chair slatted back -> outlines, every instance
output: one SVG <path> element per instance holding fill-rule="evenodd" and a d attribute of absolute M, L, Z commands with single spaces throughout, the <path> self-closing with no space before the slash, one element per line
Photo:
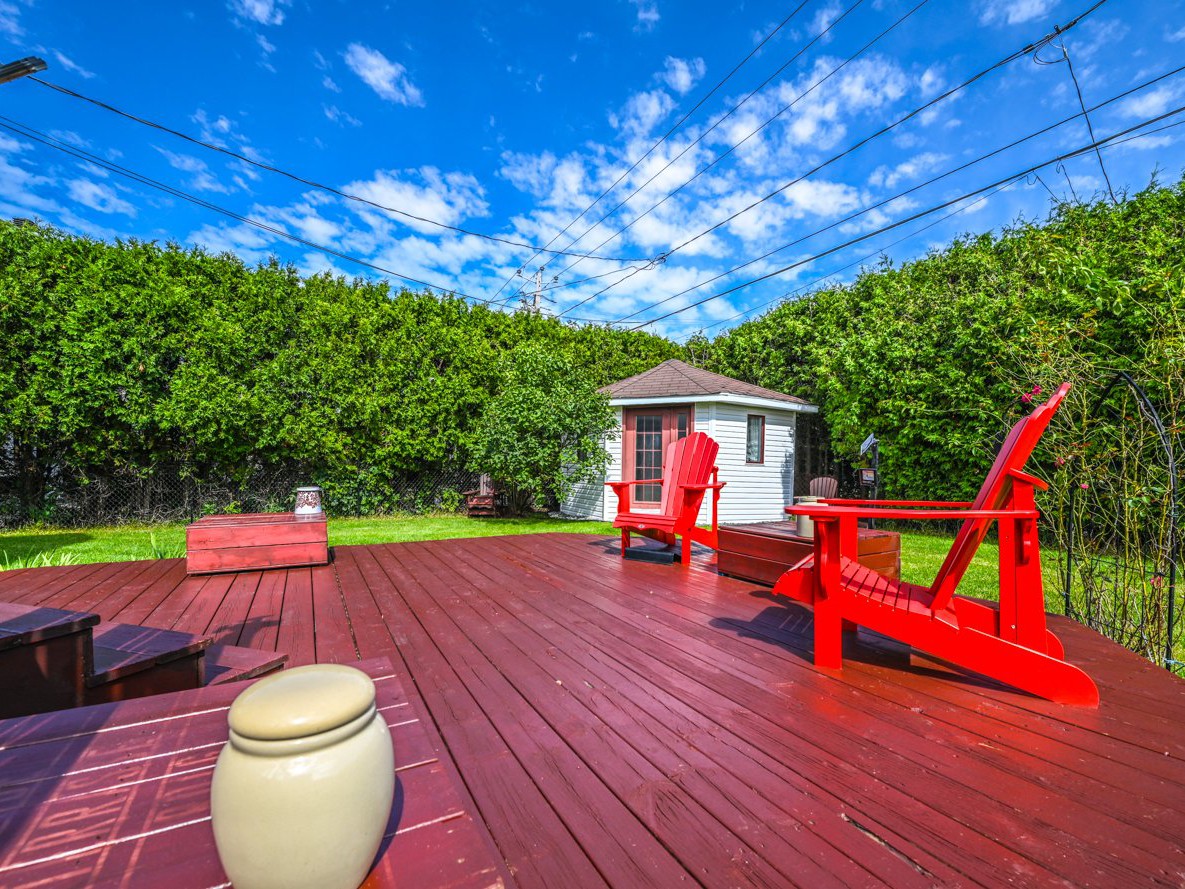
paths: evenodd
<path fill-rule="evenodd" d="M 665 455 L 660 512 L 664 515 L 673 516 L 682 508 L 683 496 L 674 494 L 681 485 L 710 483 L 719 447 L 716 441 L 703 432 L 695 432 L 668 445 Z"/>
<path fill-rule="evenodd" d="M 1005 507 L 1010 501 L 1013 482 L 1010 470 L 1022 470 L 1070 387 L 1070 383 L 1064 383 L 1047 401 L 1013 426 L 1001 447 L 973 504 L 972 509 L 997 510 Z M 967 519 L 961 527 L 944 562 L 939 571 L 931 588 L 935 593 L 931 610 L 938 611 L 946 607 L 976 552 L 986 536 L 993 519 Z"/>
<path fill-rule="evenodd" d="M 833 477 L 825 476 L 823 477 L 816 477 L 809 482 L 808 492 L 810 496 L 815 496 L 823 499 L 834 498 L 838 496 L 838 480 Z"/>

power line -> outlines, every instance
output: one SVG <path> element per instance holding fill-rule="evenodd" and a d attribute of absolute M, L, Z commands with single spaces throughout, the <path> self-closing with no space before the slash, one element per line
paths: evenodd
<path fill-rule="evenodd" d="M 685 155 L 689 151 L 727 120 L 814 45 L 825 37 L 865 0 L 856 0 L 853 4 L 846 9 L 763 81 L 717 119 L 645 182 L 635 188 L 596 222 L 567 245 L 569 249 L 598 227 Z M 646 214 L 643 214 L 601 243 L 605 244 L 619 236 Z M 581 261 L 577 259 L 560 273 L 568 271 Z M 684 187 L 700 175 L 699 173 L 679 188 Z M 923 0 L 915 10 L 929 0 Z"/>
<path fill-rule="evenodd" d="M 691 177 L 616 232 L 601 242 L 597 250 L 622 234 L 642 219 L 661 206 L 727 157 L 742 145 L 774 122 L 800 101 L 865 52 L 918 11 L 929 0 L 922 1 L 873 38 L 856 52 L 849 56 L 788 103 L 758 127 L 698 171 Z M 606 288 L 576 303 L 557 316 L 562 318 L 564 314 L 584 305 L 611 288 Z M 841 17 L 831 24 L 837 24 Z M 854 4 L 848 11 L 855 9 Z M 649 184 L 650 180 L 639 188 Z M 567 267 L 572 268 L 575 262 Z M 665 255 L 661 258 L 665 261 Z"/>
<path fill-rule="evenodd" d="M 828 249 L 714 294 L 667 313 L 634 326 L 630 330 L 638 330 L 668 318 L 812 262 L 941 210 L 1002 185 L 1023 178 L 1045 167 L 1093 152 L 1096 147 L 1104 146 L 1136 131 L 1185 111 L 1185 104 L 1174 109 L 1069 152 L 1038 164 L 982 187 L 941 203 L 865 234 L 854 238 Z"/>
<path fill-rule="evenodd" d="M 1012 187 L 1021 180 L 1015 179 L 981 196 L 975 200 L 929 223 L 890 243 L 883 245 L 876 250 L 846 265 L 762 303 L 757 304 L 729 317 L 699 328 L 705 331 L 744 317 L 805 290 L 864 263 L 882 254 L 887 250 L 906 242 L 934 227 L 982 203 L 995 195 Z M 1185 125 L 1183 120 L 1115 140 L 1102 147 L 1111 148 L 1164 131 Z M 1043 186 L 1055 202 L 1064 203 L 1049 188 L 1039 174 L 1034 173 L 1035 180 Z"/>
<path fill-rule="evenodd" d="M 728 270 L 656 302 L 641 308 L 614 323 L 620 323 L 665 304 L 679 297 L 733 274 L 812 238 L 894 202 L 913 193 L 1060 127 L 1086 114 L 1115 103 L 1129 96 L 1185 71 L 1185 64 L 1126 90 L 1106 100 L 1091 108 L 1072 115 L 970 160 L 911 187 L 853 212 L 848 215 Z"/>
<path fill-rule="evenodd" d="M 663 254 L 659 258 L 665 261 L 669 256 L 740 216 L 744 213 L 769 200 L 835 162 L 852 153 L 864 145 L 895 128 L 915 116 L 965 88 L 992 72 L 1031 52 L 1035 52 L 1052 41 L 1059 35 L 1071 29 L 1102 5 L 1107 0 L 1099 0 L 1094 5 L 1065 25 L 1056 27 L 1052 32 L 1041 39 L 1013 53 L 986 69 L 978 73 L 957 86 L 938 96 L 889 125 L 857 142 L 838 154 L 821 163 L 753 203 L 691 238 L 680 245 Z M 723 275 L 719 275 L 715 277 L 642 309 L 627 317 L 631 317 L 653 308 L 718 279 L 737 270 L 733 269 Z M 586 299 L 569 308 L 573 309 L 590 301 Z M 914 12 L 916 8 L 903 17 L 902 21 Z M 821 81 L 819 81 L 809 89 L 813 90 Z M 896 24 L 883 32 L 888 33 Z M 665 197 L 657 206 L 666 201 Z M 604 246 L 608 239 L 599 246 Z M 774 117 L 780 116 L 782 112 Z M 798 101 L 797 97 L 794 102 Z"/>
<path fill-rule="evenodd" d="M 720 89 L 755 55 L 795 17 L 810 0 L 801 0 L 797 7 L 778 24 L 738 63 L 684 114 L 642 155 L 635 160 L 623 173 L 573 219 L 550 239 L 545 246 L 549 247 L 564 234 L 602 200 L 622 181 L 659 147 L 696 111 L 713 95 Z M 504 282 L 495 295 L 496 298 L 513 279 L 513 275 Z M 537 251 L 524 265 L 529 265 L 538 255 Z"/>
<path fill-rule="evenodd" d="M 1053 41 L 1057 36 L 1070 30 L 1108 0 L 1097 0 L 1092 6 L 1063 26 L 1056 27 L 1053 32 L 1002 59 L 886 126 L 855 143 L 840 153 L 823 162 L 754 202 L 723 219 L 664 254 L 665 259 L 783 192 L 817 172 L 854 152 L 871 141 L 889 132 L 954 94 L 966 88 L 991 73 Z"/>
<path fill-rule="evenodd" d="M 810 288 L 881 255 L 887 250 L 906 242 L 948 220 L 977 206 L 996 194 L 1013 186 L 1018 180 L 1014 180 L 945 215 L 936 219 L 896 240 L 879 247 L 874 251 L 801 285 L 783 293 L 772 299 L 747 308 L 736 314 L 700 328 L 701 331 L 706 331 L 752 314 L 775 303 L 783 301 Z"/>
<path fill-rule="evenodd" d="M 46 146 L 189 202 L 302 245 L 379 272 L 390 277 L 438 291 L 478 302 L 491 303 L 491 300 L 462 293 L 454 288 L 448 288 L 400 273 L 360 258 L 294 235 L 279 228 L 217 205 L 184 191 L 65 143 L 51 136 L 6 117 L 0 115 L 0 126 L 20 136 L 40 143 Z"/>
<path fill-rule="evenodd" d="M 646 259 L 637 257 L 610 257 L 549 249 L 499 236 L 479 232 L 441 222 L 365 198 L 252 158 L 230 149 L 190 135 L 149 119 L 136 115 L 97 99 L 84 95 L 66 87 L 33 76 L 29 78 L 47 88 L 88 103 L 127 119 L 253 166 L 285 177 L 300 184 L 328 192 L 344 199 L 362 204 L 415 221 L 457 233 L 517 248 L 535 250 L 535 257 L 540 253 L 571 257 L 588 258 L 617 262 L 638 262 Z"/>

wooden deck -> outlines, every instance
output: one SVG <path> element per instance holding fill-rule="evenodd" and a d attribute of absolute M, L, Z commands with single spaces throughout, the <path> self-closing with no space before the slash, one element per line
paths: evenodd
<path fill-rule="evenodd" d="M 0 599 L 97 612 L 105 619 L 215 635 L 221 642 L 287 652 L 293 664 L 388 657 L 411 698 L 421 698 L 470 797 L 520 887 L 681 886 L 1185 885 L 1185 683 L 1077 624 L 1054 618 L 1070 660 L 1088 669 L 1103 694 L 1099 710 L 1060 707 L 950 669 L 864 632 L 848 645 L 843 673 L 818 671 L 810 664 L 811 612 L 697 564 L 690 569 L 620 560 L 615 541 L 580 535 L 542 535 L 336 549 L 330 566 L 186 578 L 182 560 L 0 572 Z M 0 824 L 0 852 L 14 839 Z M 168 886 L 191 886 L 171 871 Z"/>

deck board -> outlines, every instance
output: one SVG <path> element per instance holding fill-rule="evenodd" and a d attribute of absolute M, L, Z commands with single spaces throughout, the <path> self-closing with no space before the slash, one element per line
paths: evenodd
<path fill-rule="evenodd" d="M 1070 658 L 1096 678 L 1103 696 L 1098 710 L 1057 706 L 959 670 L 865 631 L 846 641 L 843 671 L 821 671 L 812 666 L 812 612 L 750 583 L 719 576 L 700 558 L 689 568 L 620 560 L 614 540 L 564 534 L 337 548 L 329 566 L 185 579 L 181 560 L 0 573 L 0 600 L 96 611 L 102 618 L 218 635 L 221 641 L 290 654 L 290 664 L 388 657 L 409 692 L 399 708 L 432 728 L 407 754 L 431 764 L 405 780 L 410 818 L 447 783 L 458 787 L 458 815 L 391 837 L 391 849 L 450 848 L 458 832 L 487 830 L 510 871 L 487 874 L 526 887 L 653 886 L 1185 885 L 1185 683 L 1072 621 L 1052 619 Z M 186 734 L 185 716 L 169 716 L 165 701 L 121 705 L 120 723 L 93 727 L 114 738 L 126 732 L 125 756 L 78 750 L 78 729 L 57 713 L 28 719 L 15 736 L 0 722 L 0 775 L 22 774 L 0 794 L 0 819 L 38 803 L 45 817 L 100 825 L 142 812 L 142 824 L 175 823 L 176 839 L 201 836 L 201 826 L 182 823 L 203 804 L 196 789 L 218 744 L 210 729 Z M 126 885 L 208 886 L 209 864 L 179 848 L 171 856 L 149 841 L 130 841 L 102 857 L 103 879 L 131 873 Z M 468 872 L 446 861 L 403 872 L 385 863 L 367 885 L 460 886 Z M 24 878 L 43 873 L 53 886 L 81 882 L 101 860 L 90 852 L 21 870 Z M 188 751 L 169 760 L 139 728 L 164 718 Z M 59 841 L 51 831 L 25 839 L 51 852 Z M 123 797 L 103 788 L 107 778 L 129 785 Z"/>

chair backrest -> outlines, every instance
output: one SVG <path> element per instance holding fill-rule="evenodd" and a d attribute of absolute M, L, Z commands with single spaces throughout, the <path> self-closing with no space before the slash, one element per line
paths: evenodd
<path fill-rule="evenodd" d="M 684 501 L 682 496 L 674 496 L 678 486 L 686 484 L 705 484 L 710 482 L 719 448 L 713 439 L 703 432 L 695 432 L 668 445 L 665 455 L 662 492 L 660 510 L 663 515 L 673 515 L 681 508 Z"/>
<path fill-rule="evenodd" d="M 816 477 L 810 481 L 808 491 L 809 495 L 819 497 L 824 499 L 837 497 L 838 491 L 838 480 L 833 477 Z"/>
<path fill-rule="evenodd" d="M 1003 508 L 1010 499 L 1013 482 L 1010 470 L 1022 470 L 1071 385 L 1065 382 L 1047 401 L 1013 426 L 1003 443 L 971 509 L 995 510 Z M 967 519 L 961 527 L 943 564 L 939 570 L 932 587 L 935 594 L 931 608 L 936 611 L 945 608 L 989 529 L 992 519 Z"/>

